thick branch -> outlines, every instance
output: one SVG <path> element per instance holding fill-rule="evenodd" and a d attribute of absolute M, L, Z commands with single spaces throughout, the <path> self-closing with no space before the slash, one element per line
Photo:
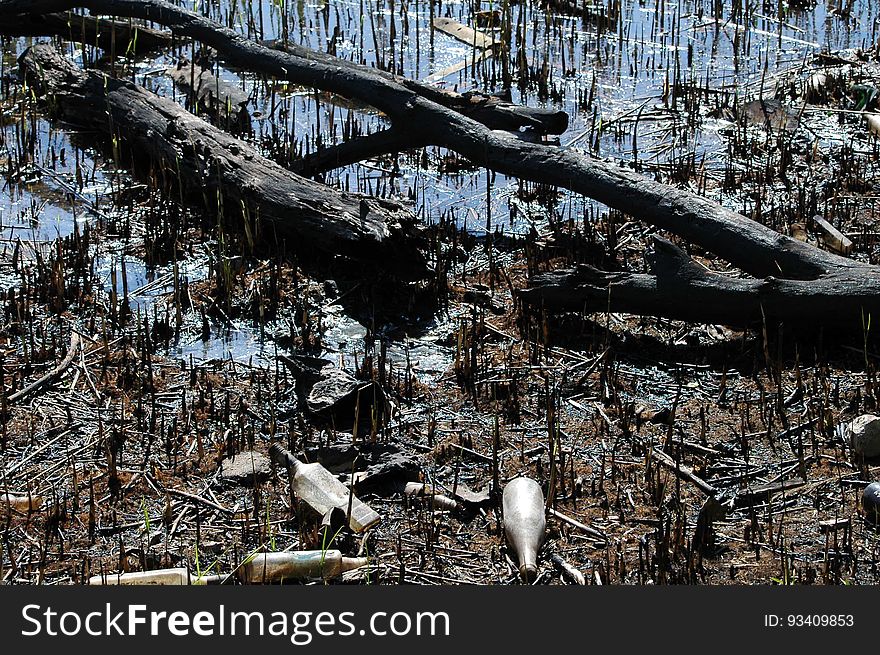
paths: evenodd
<path fill-rule="evenodd" d="M 474 119 L 492 129 L 516 131 L 522 128 L 531 128 L 543 134 L 561 134 L 568 129 L 569 116 L 563 111 L 516 105 L 494 96 L 489 96 L 476 92 L 457 93 L 426 84 L 422 82 L 400 77 L 380 69 L 370 68 L 290 42 L 283 44 L 274 40 L 269 47 L 303 59 L 335 68 L 348 68 L 355 76 L 367 72 L 393 84 L 398 84 L 430 101 Z M 366 102 L 370 98 L 361 98 Z"/>
<path fill-rule="evenodd" d="M 789 280 L 770 277 L 763 279 L 729 277 L 703 269 L 671 242 L 656 238 L 650 259 L 651 273 L 605 272 L 586 266 L 541 274 L 534 277 L 529 289 L 520 292 L 520 297 L 528 304 L 554 312 L 582 312 L 605 311 L 650 315 L 695 322 L 743 326 L 759 325 L 765 320 L 771 322 L 859 326 L 863 314 L 880 315 L 880 269 L 868 266 L 857 266 L 833 272 L 814 280 Z"/>
<path fill-rule="evenodd" d="M 69 12 L 50 14 L 24 14 L 7 18 L 0 22 L 0 34 L 10 36 L 57 36 L 72 41 L 95 45 L 108 51 L 115 47 L 117 53 L 131 52 L 140 54 L 170 46 L 172 42 L 172 35 L 146 27 L 102 18 L 80 15 Z"/>
<path fill-rule="evenodd" d="M 250 97 L 238 87 L 216 77 L 211 70 L 183 59 L 176 66 L 166 69 L 166 73 L 178 86 L 191 94 L 200 114 L 209 116 L 213 123 L 235 134 L 251 131 L 251 119 L 247 107 Z"/>
<path fill-rule="evenodd" d="M 409 134 L 402 130 L 393 127 L 375 133 L 354 138 L 336 145 L 312 153 L 294 163 L 291 167 L 296 173 L 306 176 L 311 176 L 380 156 L 428 145 L 419 139 L 417 134 Z"/>
<path fill-rule="evenodd" d="M 129 82 L 111 79 L 95 71 L 83 72 L 48 45 L 36 45 L 26 51 L 20 59 L 23 72 L 39 96 L 48 96 L 49 106 L 66 121 L 126 140 L 133 150 L 149 155 L 181 189 L 199 191 L 208 207 L 220 207 L 226 218 L 243 214 L 248 225 L 290 239 L 296 244 L 354 260 L 378 264 L 401 275 L 421 277 L 427 269 L 417 240 L 414 236 L 414 216 L 397 204 L 341 192 L 300 177 L 260 155 L 254 148 L 185 111 L 176 103 Z"/>

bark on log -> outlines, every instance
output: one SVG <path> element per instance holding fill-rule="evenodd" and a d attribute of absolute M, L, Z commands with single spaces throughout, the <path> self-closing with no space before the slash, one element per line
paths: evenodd
<path fill-rule="evenodd" d="M 771 276 L 761 279 L 732 277 L 710 271 L 699 265 L 677 246 L 661 238 L 655 238 L 653 251 L 647 256 L 651 274 L 602 271 L 589 266 L 584 266 L 535 275 L 529 289 L 520 292 L 520 297 L 528 304 L 554 312 L 593 312 L 608 311 L 660 316 L 688 321 L 746 327 L 782 321 L 793 326 L 834 325 L 857 330 L 869 315 L 880 316 L 880 271 L 877 267 L 850 262 L 847 266 L 836 267 L 811 280 L 787 279 Z"/>
<path fill-rule="evenodd" d="M 37 45 L 28 49 L 20 58 L 21 69 L 38 95 L 45 98 L 51 110 L 64 120 L 112 136 L 120 136 L 136 150 L 152 157 L 177 184 L 203 195 L 206 206 L 216 208 L 220 197 L 226 218 L 244 215 L 252 230 L 289 239 L 294 247 L 317 248 L 324 252 L 357 261 L 378 264 L 405 278 L 424 277 L 426 268 L 412 214 L 398 204 L 341 192 L 300 177 L 259 154 L 254 148 L 185 111 L 178 104 L 131 83 L 109 78 L 96 71 L 83 72 L 48 45 Z"/>
<path fill-rule="evenodd" d="M 67 12 L 50 14 L 24 14 L 4 19 L 0 24 L 0 34 L 10 36 L 57 36 L 70 41 L 95 45 L 109 52 L 114 46 L 118 55 L 130 51 L 136 55 L 170 46 L 172 42 L 171 35 L 148 27 Z"/>
<path fill-rule="evenodd" d="M 380 69 L 371 68 L 290 42 L 283 44 L 277 41 L 272 41 L 270 47 L 281 52 L 328 67 L 348 69 L 356 78 L 367 72 L 393 84 L 398 84 L 432 102 L 473 119 L 492 129 L 510 131 L 517 131 L 523 128 L 533 129 L 543 134 L 560 134 L 568 130 L 569 116 L 563 111 L 517 105 L 497 97 L 475 92 L 458 93 L 436 87 L 416 80 L 400 77 Z M 363 101 L 384 110 L 370 101 L 369 96 L 353 95 L 349 93 L 337 92 L 342 96 Z M 254 64 L 241 66 L 253 70 Z M 325 88 L 315 83 L 316 88 Z"/>
<path fill-rule="evenodd" d="M 384 155 L 429 145 L 419 140 L 418 135 L 409 134 L 405 131 L 392 127 L 375 133 L 357 137 L 333 146 L 314 152 L 293 163 L 290 167 L 296 173 L 309 177 L 338 168 Z"/>

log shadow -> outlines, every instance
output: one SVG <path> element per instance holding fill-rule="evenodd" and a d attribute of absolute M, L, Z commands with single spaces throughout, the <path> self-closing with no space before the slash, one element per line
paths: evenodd
<path fill-rule="evenodd" d="M 674 341 L 667 340 L 643 330 L 625 329 L 619 332 L 604 325 L 603 319 L 569 313 L 547 316 L 549 345 L 596 354 L 609 347 L 617 357 L 638 365 L 655 362 L 671 365 L 699 366 L 718 373 L 734 369 L 747 376 L 766 371 L 764 330 L 759 328 L 740 330 L 726 330 L 728 336 L 706 343 L 703 339 L 715 326 L 698 325 L 675 321 L 663 321 L 667 325 L 680 326 L 687 333 Z M 766 329 L 766 347 L 773 364 L 788 368 L 796 365 L 811 366 L 833 363 L 840 366 L 858 369 L 864 366 L 866 344 L 868 357 L 880 360 L 880 337 L 871 335 L 866 343 L 863 334 L 857 331 L 819 326 L 787 326 L 780 324 Z M 641 326 L 655 319 L 639 318 Z"/>

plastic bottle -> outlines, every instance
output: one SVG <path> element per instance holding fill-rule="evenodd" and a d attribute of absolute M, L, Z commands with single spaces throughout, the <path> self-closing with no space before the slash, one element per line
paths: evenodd
<path fill-rule="evenodd" d="M 330 579 L 338 577 L 345 572 L 365 566 L 368 562 L 367 558 L 343 556 L 339 550 L 310 550 L 304 551 L 258 553 L 247 560 L 239 569 L 239 577 L 245 582 L 252 584 L 279 581 L 286 579 Z"/>
<path fill-rule="evenodd" d="M 96 575 L 89 578 L 88 585 L 197 585 L 202 586 L 210 584 L 219 584 L 223 576 L 217 575 L 209 575 L 197 576 L 192 574 L 185 568 L 171 568 L 150 571 Z"/>
<path fill-rule="evenodd" d="M 356 533 L 360 533 L 381 521 L 380 515 L 367 505 L 355 497 L 352 492 L 324 467 L 318 463 L 307 464 L 297 459 L 286 450 L 277 444 L 273 444 L 268 451 L 275 461 L 288 467 L 293 480 L 293 489 L 297 497 L 305 502 L 323 516 L 335 508 L 339 508 L 348 515 L 350 505 L 349 527 Z"/>
<path fill-rule="evenodd" d="M 503 515 L 505 532 L 508 543 L 518 557 L 520 574 L 524 582 L 529 583 L 533 582 L 537 576 L 537 553 L 543 542 L 546 524 L 543 493 L 538 483 L 531 479 L 521 477 L 513 480 L 506 485 L 503 492 Z"/>

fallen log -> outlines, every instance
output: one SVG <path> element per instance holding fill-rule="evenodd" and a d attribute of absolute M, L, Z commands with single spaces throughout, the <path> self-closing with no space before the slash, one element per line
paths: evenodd
<path fill-rule="evenodd" d="M 833 267 L 812 279 L 786 279 L 772 275 L 759 279 L 727 276 L 707 270 L 674 244 L 658 237 L 647 257 L 651 273 L 607 272 L 586 265 L 539 274 L 533 277 L 529 288 L 518 293 L 524 302 L 551 312 L 620 312 L 657 316 L 688 321 L 746 327 L 779 322 L 795 327 L 822 324 L 858 329 L 869 315 L 880 316 L 880 268 L 855 262 Z"/>
<path fill-rule="evenodd" d="M 19 59 L 23 75 L 56 115 L 68 122 L 126 141 L 134 149 L 147 155 L 182 190 L 198 191 L 208 208 L 216 210 L 219 204 L 226 218 L 242 216 L 255 241 L 273 233 L 298 245 L 356 261 L 378 264 L 410 280 L 425 275 L 426 268 L 412 214 L 398 204 L 338 191 L 299 176 L 260 155 L 253 147 L 185 111 L 176 103 L 129 82 L 112 79 L 96 71 L 82 71 L 47 44 L 31 46 Z"/>
<path fill-rule="evenodd" d="M 142 54 L 172 45 L 172 35 L 148 27 L 99 17 L 87 16 L 66 12 L 43 14 L 24 14 L 10 18 L 0 22 L 0 34 L 8 36 L 58 36 L 67 40 L 97 46 L 106 51 L 115 49 L 118 54 Z"/>
<path fill-rule="evenodd" d="M 572 149 L 562 150 L 525 142 L 491 128 L 487 113 L 494 119 L 508 111 L 511 123 L 522 120 L 520 108 L 495 105 L 483 96 L 471 104 L 483 108 L 483 116 L 461 107 L 463 95 L 450 100 L 439 90 L 290 43 L 285 51 L 264 47 L 208 19 L 161 0 L 0 0 L 0 16 L 84 7 L 96 12 L 151 20 L 215 49 L 228 63 L 263 74 L 366 102 L 384 112 L 397 127 L 419 125 L 419 137 L 431 144 L 451 149 L 480 165 L 503 174 L 568 189 L 584 195 L 676 235 L 723 258 L 755 279 L 741 280 L 699 271 L 687 257 L 660 257 L 661 266 L 685 275 L 685 279 L 670 286 L 668 275 L 639 276 L 614 274 L 586 285 L 590 297 L 602 289 L 612 298 L 631 296 L 625 303 L 638 313 L 668 314 L 670 306 L 690 320 L 708 321 L 705 314 L 685 314 L 680 293 L 702 292 L 704 298 L 719 293 L 745 304 L 750 322 L 755 306 L 766 314 L 765 297 L 784 300 L 782 314 L 794 312 L 818 322 L 859 321 L 862 312 L 877 312 L 879 294 L 874 293 L 880 270 L 802 243 L 694 193 L 650 180 L 625 167 L 593 159 Z M 723 308 L 718 309 L 725 321 L 743 322 L 741 317 Z M 525 299 L 542 303 L 551 295 L 538 292 Z M 671 302 L 662 304 L 650 299 L 658 292 Z M 795 309 L 807 299 L 807 309 Z M 805 284 L 783 285 L 782 280 Z M 799 292 L 790 298 L 789 289 Z"/>
<path fill-rule="evenodd" d="M 563 111 L 517 105 L 498 97 L 474 91 L 459 93 L 433 86 L 427 83 L 400 77 L 380 69 L 370 68 L 289 42 L 285 44 L 273 40 L 271 48 L 314 64 L 330 67 L 338 71 L 347 70 L 356 78 L 368 74 L 404 88 L 424 98 L 445 108 L 468 117 L 494 130 L 517 131 L 523 128 L 533 129 L 543 134 L 561 134 L 568 129 L 569 116 Z M 370 101 L 369 95 L 354 95 L 343 90 L 334 92 L 349 99 L 357 99 L 384 110 L 384 108 Z M 243 61 L 239 64 L 243 69 L 258 70 L 261 63 Z M 296 78 L 283 76 L 279 78 L 297 82 Z M 319 84 L 309 84 L 318 88 L 325 88 Z"/>
<path fill-rule="evenodd" d="M 300 79 L 291 70 L 292 76 L 288 78 L 277 66 L 268 71 L 261 60 L 271 51 L 280 52 L 299 59 L 307 66 L 318 66 L 314 69 L 319 72 L 330 66 L 338 73 L 350 72 L 355 76 L 365 73 L 404 87 L 442 106 L 482 122 L 492 129 L 516 131 L 521 128 L 532 128 L 547 134 L 560 134 L 568 128 L 569 117 L 564 111 L 521 106 L 479 92 L 457 93 L 400 77 L 388 72 L 364 66 L 290 42 L 273 41 L 262 44 L 247 40 L 232 30 L 199 15 L 161 0 L 3 0 L 0 4 L 0 14 L 9 27 L 10 33 L 14 33 L 18 23 L 28 20 L 27 16 L 37 16 L 83 7 L 97 14 L 123 16 L 153 21 L 169 28 L 177 34 L 195 39 L 216 48 L 229 63 L 243 69 L 266 73 L 277 78 L 336 92 L 343 97 L 361 99 L 380 109 L 369 97 L 353 96 L 349 93 L 332 89 Z M 225 46 L 235 41 L 246 47 L 229 49 Z M 212 45 L 211 33 L 220 38 L 219 47 Z M 284 57 L 268 58 L 283 61 Z"/>
<path fill-rule="evenodd" d="M 432 23 L 433 28 L 446 34 L 456 39 L 465 44 L 481 50 L 491 49 L 499 45 L 492 37 L 450 18 L 444 17 L 435 17 Z"/>

